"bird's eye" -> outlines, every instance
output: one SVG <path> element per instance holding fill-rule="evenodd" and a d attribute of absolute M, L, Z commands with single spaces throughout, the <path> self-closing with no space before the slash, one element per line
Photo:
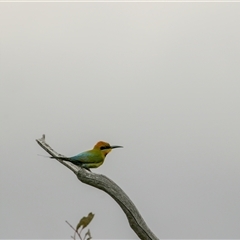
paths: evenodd
<path fill-rule="evenodd" d="M 101 146 L 100 149 L 101 150 L 103 150 L 107 148 L 105 146 Z"/>

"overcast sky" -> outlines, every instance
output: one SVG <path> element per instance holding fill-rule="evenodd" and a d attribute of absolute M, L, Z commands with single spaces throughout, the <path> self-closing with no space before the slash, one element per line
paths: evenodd
<path fill-rule="evenodd" d="M 0 238 L 35 238 L 62 239 L 70 238 L 74 231 L 65 223 L 65 219 L 75 226 L 81 217 L 93 212 L 95 216 L 90 226 L 92 237 L 104 239 L 132 239 L 138 237 L 131 229 L 123 212 L 113 199 L 103 192 L 79 182 L 74 174 L 55 160 L 40 157 L 36 154 L 48 155 L 34 141 L 45 133 L 47 142 L 59 153 L 70 156 L 92 148 L 97 141 L 101 140 L 125 147 L 111 152 L 102 166 L 92 171 L 106 175 L 118 184 L 128 195 L 135 204 L 151 230 L 160 238 L 240 238 L 240 34 L 240 3 L 80 3 L 0 3 L 0 103 L 1 107 L 0 168 Z"/>

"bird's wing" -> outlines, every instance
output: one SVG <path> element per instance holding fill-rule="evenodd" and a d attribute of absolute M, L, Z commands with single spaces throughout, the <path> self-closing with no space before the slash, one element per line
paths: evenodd
<path fill-rule="evenodd" d="M 83 163 L 97 163 L 103 161 L 103 159 L 101 155 L 99 154 L 97 154 L 91 150 L 89 151 L 84 152 L 72 157 L 70 157 L 71 160 L 76 161 Z"/>

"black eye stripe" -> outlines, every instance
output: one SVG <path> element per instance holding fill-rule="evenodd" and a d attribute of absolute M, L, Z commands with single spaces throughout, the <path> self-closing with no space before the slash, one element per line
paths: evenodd
<path fill-rule="evenodd" d="M 109 149 L 111 147 L 107 146 L 102 146 L 101 145 L 100 150 Z"/>

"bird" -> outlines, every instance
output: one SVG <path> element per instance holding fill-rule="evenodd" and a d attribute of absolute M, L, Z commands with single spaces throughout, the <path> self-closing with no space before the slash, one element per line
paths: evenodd
<path fill-rule="evenodd" d="M 66 161 L 70 162 L 75 165 L 86 169 L 90 172 L 90 168 L 97 168 L 103 164 L 106 156 L 113 149 L 118 148 L 122 148 L 122 146 L 112 145 L 109 144 L 109 143 L 102 141 L 98 141 L 100 142 L 97 142 L 93 148 L 93 149 L 86 151 L 71 157 L 52 157 L 50 158 L 55 158 Z"/>

